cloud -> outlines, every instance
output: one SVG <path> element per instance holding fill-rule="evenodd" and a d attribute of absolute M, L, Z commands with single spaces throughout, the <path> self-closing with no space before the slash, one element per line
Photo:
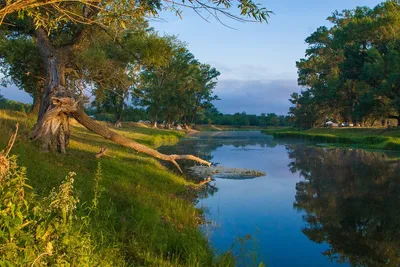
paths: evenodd
<path fill-rule="evenodd" d="M 208 62 L 211 66 L 216 68 L 221 74 L 219 78 L 220 81 L 233 80 L 251 81 L 268 80 L 293 79 L 297 79 L 297 75 L 295 71 L 289 71 L 282 73 L 263 65 L 240 64 L 233 66 L 228 66 L 225 64 L 219 64 L 221 63 L 210 61 L 212 62 Z"/>
<path fill-rule="evenodd" d="M 221 99 L 220 101 L 216 101 L 215 104 L 219 111 L 225 113 L 232 113 L 244 111 L 249 114 L 271 113 L 286 114 L 290 106 L 289 98 L 291 93 L 301 91 L 295 79 L 281 79 L 265 81 L 261 80 L 240 80 L 230 79 L 219 81 L 216 91 L 215 92 Z"/>

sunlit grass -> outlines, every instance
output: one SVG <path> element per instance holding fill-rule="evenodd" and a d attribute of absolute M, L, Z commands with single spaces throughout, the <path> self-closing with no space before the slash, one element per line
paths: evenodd
<path fill-rule="evenodd" d="M 122 147 L 93 134 L 77 124 L 73 122 L 71 141 L 65 156 L 54 152 L 45 153 L 41 152 L 38 144 L 29 140 L 29 133 L 37 117 L 18 112 L 0 111 L 0 149 L 5 146 L 16 122 L 20 123 L 20 132 L 12 153 L 18 155 L 18 164 L 27 167 L 27 174 L 29 181 L 39 196 L 46 196 L 52 188 L 57 187 L 71 170 L 77 173 L 75 187 L 81 200 L 82 210 L 93 198 L 93 181 L 99 160 L 101 162 L 103 175 L 102 185 L 105 189 L 99 204 L 99 214 L 91 220 L 93 233 L 100 247 L 115 247 L 122 251 L 129 265 L 138 266 L 233 266 L 232 257 L 227 254 L 218 258 L 211 249 L 205 237 L 197 228 L 202 211 L 193 207 L 193 195 L 187 189 L 195 185 L 166 169 L 159 161 Z M 177 143 L 183 133 L 171 131 L 129 127 L 116 130 L 120 134 L 152 147 Z M 109 149 L 105 158 L 97 159 L 93 156 L 105 145 Z"/>

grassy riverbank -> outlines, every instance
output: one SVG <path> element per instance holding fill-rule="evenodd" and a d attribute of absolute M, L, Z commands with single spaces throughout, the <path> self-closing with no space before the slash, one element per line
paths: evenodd
<path fill-rule="evenodd" d="M 393 150 L 400 150 L 400 129 L 369 128 L 317 128 L 306 130 L 299 130 L 291 128 L 271 128 L 269 129 L 263 130 L 263 133 L 272 135 L 276 138 L 297 138 L 325 143 L 330 143 L 336 146 L 349 146 L 374 149 Z"/>
<path fill-rule="evenodd" d="M 126 266 L 233 266 L 231 254 L 218 257 L 211 249 L 205 237 L 197 228 L 202 212 L 193 205 L 194 196 L 193 189 L 196 185 L 164 168 L 157 160 L 136 153 L 106 140 L 73 123 L 71 140 L 67 155 L 40 152 L 39 145 L 28 141 L 28 134 L 35 121 L 35 117 L 18 112 L 0 111 L 0 148 L 4 148 L 16 122 L 20 123 L 20 131 L 12 153 L 18 156 L 18 164 L 27 168 L 28 183 L 33 187 L 38 197 L 46 197 L 52 189 L 58 187 L 70 171 L 76 172 L 74 187 L 80 199 L 77 212 L 81 214 L 92 201 L 94 193 L 93 188 L 94 178 L 100 161 L 102 169 L 101 187 L 105 189 L 100 199 L 98 213 L 90 222 L 91 235 L 97 250 L 112 250 L 114 257 L 121 257 Z M 179 132 L 141 128 L 121 128 L 118 132 L 141 143 L 154 147 L 164 144 L 175 145 L 184 134 Z M 97 160 L 94 156 L 104 144 L 109 150 L 106 157 Z"/>

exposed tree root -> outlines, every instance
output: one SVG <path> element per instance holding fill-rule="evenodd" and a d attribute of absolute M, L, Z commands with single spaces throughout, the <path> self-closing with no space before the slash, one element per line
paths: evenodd
<path fill-rule="evenodd" d="M 90 118 L 82 109 L 74 99 L 69 97 L 61 98 L 53 97 L 53 101 L 54 107 L 45 114 L 40 122 L 36 126 L 32 132 L 31 139 L 38 139 L 45 135 L 57 133 L 62 125 L 61 118 L 64 114 L 68 114 L 75 118 L 82 125 L 89 130 L 97 134 L 122 146 L 131 148 L 138 152 L 146 154 L 161 160 L 168 161 L 174 164 L 182 174 L 183 172 L 176 160 L 190 160 L 209 166 L 212 164 L 193 155 L 169 155 L 163 154 L 157 151 L 114 132 Z"/>

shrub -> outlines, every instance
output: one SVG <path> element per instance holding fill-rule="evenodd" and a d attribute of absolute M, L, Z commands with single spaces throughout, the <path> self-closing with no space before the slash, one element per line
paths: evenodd
<path fill-rule="evenodd" d="M 71 172 L 57 190 L 53 189 L 48 197 L 40 200 L 35 196 L 32 189 L 27 183 L 26 172 L 25 168 L 17 166 L 16 157 L 12 157 L 7 160 L 8 164 L 7 172 L 0 177 L 0 266 L 115 266 L 122 265 L 121 259 L 118 255 L 118 251 L 114 251 L 111 257 L 106 256 L 107 250 L 100 252 L 96 249 L 95 243 L 90 233 L 89 224 L 90 220 L 89 216 L 77 216 L 76 210 L 79 200 L 75 195 L 73 186 L 75 173 Z"/>

